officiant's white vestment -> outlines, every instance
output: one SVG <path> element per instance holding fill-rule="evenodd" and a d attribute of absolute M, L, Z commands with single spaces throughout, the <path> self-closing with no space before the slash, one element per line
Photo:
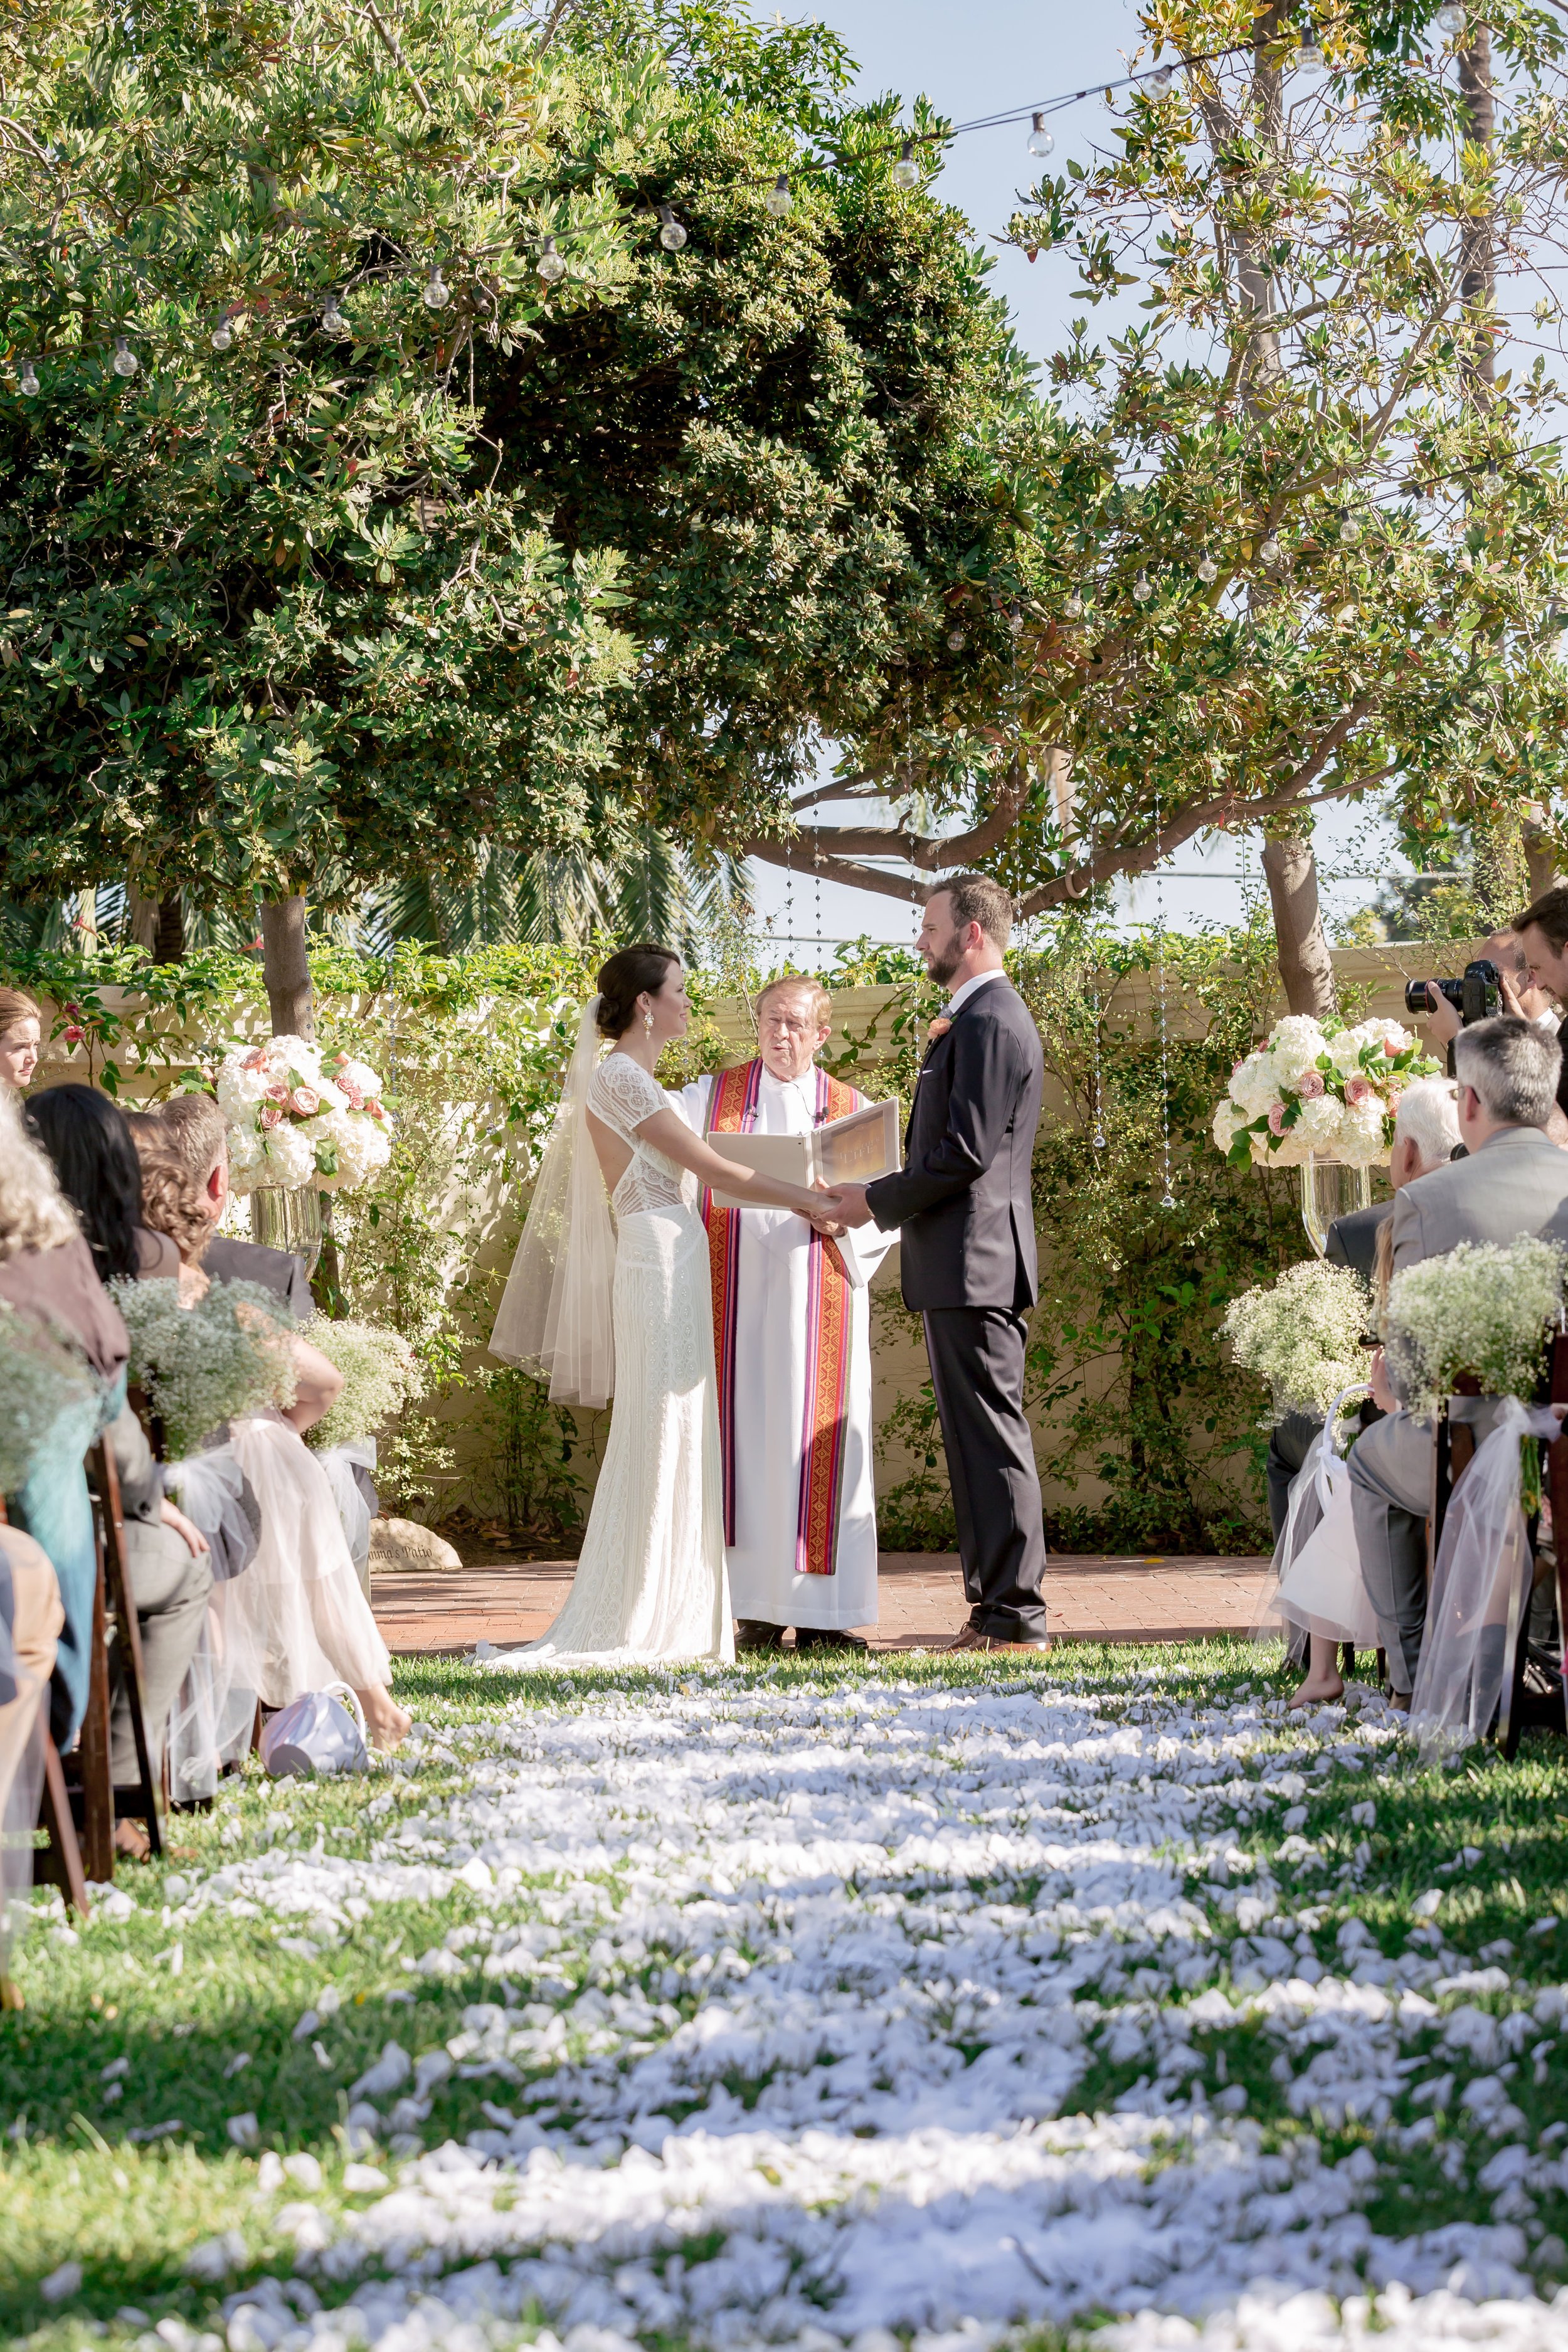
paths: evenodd
<path fill-rule="evenodd" d="M 724 1211 L 704 1195 L 703 1212 L 710 1236 L 731 1603 L 738 1618 L 807 1629 L 844 1630 L 877 1622 L 877 1542 L 873 1480 L 868 1280 L 896 1236 L 869 1223 L 830 1244 L 793 1212 L 761 1208 Z M 680 1106 L 693 1130 L 801 1134 L 864 1107 L 867 1097 L 814 1066 L 799 1080 L 776 1079 L 759 1060 L 699 1080 L 683 1090 Z"/>

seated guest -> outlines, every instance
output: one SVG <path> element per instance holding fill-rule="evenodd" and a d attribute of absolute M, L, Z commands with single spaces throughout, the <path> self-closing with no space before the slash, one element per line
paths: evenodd
<path fill-rule="evenodd" d="M 0 1984 L 4 1981 L 11 1905 L 31 1899 L 33 1832 L 37 1820 L 43 1759 L 44 1703 L 49 1685 L 63 1615 L 54 1568 L 39 1544 L 18 1528 L 0 1526 Z"/>
<path fill-rule="evenodd" d="M 138 1419 L 122 1400 L 105 1433 L 119 1474 L 129 1580 L 141 1630 L 146 1729 L 154 1776 L 159 1773 L 169 1711 L 200 1636 L 212 1580 L 206 1537 L 163 1495 L 161 1473 Z M 141 1168 L 123 1115 L 111 1100 L 89 1088 L 73 1085 L 49 1090 L 29 1100 L 26 1116 L 47 1150 L 103 1278 L 177 1278 L 181 1263 L 174 1242 L 143 1223 Z M 138 1767 L 119 1645 L 111 1660 L 110 1774 L 119 1787 L 135 1783 Z M 115 1833 L 119 1851 L 141 1858 L 146 1851 L 145 1835 L 135 1822 L 121 1822 Z"/>
<path fill-rule="evenodd" d="M 122 1406 L 129 1341 L 122 1318 L 103 1286 L 77 1217 L 61 1193 L 48 1158 L 23 1129 L 14 1092 L 0 1087 L 0 1298 L 74 1339 L 97 1378 L 97 1391 L 88 1406 L 65 1409 L 18 1493 L 9 1499 L 12 1519 L 38 1540 L 55 1570 L 64 1613 L 50 1694 L 50 1727 L 62 1753 L 73 1747 L 87 1706 L 91 1616 L 97 1570 L 95 1533 L 83 1463 L 85 1447 Z"/>
<path fill-rule="evenodd" d="M 0 1086 L 18 1090 L 27 1087 L 37 1069 L 41 1042 L 41 1015 L 39 1006 L 27 993 L 11 988 L 0 987 Z"/>
<path fill-rule="evenodd" d="M 297 1321 L 308 1321 L 316 1311 L 304 1260 L 298 1255 L 216 1233 L 229 1196 L 226 1129 L 223 1115 L 211 1097 L 190 1093 L 174 1097 L 143 1118 L 156 1122 L 156 1142 L 180 1162 L 195 1184 L 200 1213 L 206 1218 L 214 1234 L 202 1259 L 205 1269 L 214 1279 L 250 1281 L 274 1291 L 286 1302 Z"/>
<path fill-rule="evenodd" d="M 1459 1139 L 1452 1082 L 1439 1077 L 1415 1081 L 1400 1098 L 1388 1177 L 1395 1192 L 1415 1179 L 1447 1162 Z M 1321 1419 L 1293 1412 L 1275 1426 L 1270 1437 L 1266 1466 L 1269 1512 L 1274 1539 L 1277 1545 L 1284 1528 L 1291 1483 L 1322 1428 Z M 1325 1262 L 1351 1267 L 1371 1284 L 1379 1232 L 1394 1211 L 1393 1198 L 1337 1218 L 1327 1230 Z"/>
<path fill-rule="evenodd" d="M 1463 1030 L 1455 1041 L 1458 1123 L 1468 1156 L 1409 1181 L 1397 1195 L 1391 1224 L 1393 1272 L 1447 1253 L 1463 1242 L 1510 1243 L 1523 1234 L 1568 1234 L 1568 1156 L 1555 1149 L 1545 1132 L 1556 1096 L 1561 1054 L 1555 1040 L 1519 1015 L 1502 1015 Z M 1408 1707 L 1426 1621 L 1426 1523 L 1430 1494 L 1433 1440 L 1431 1422 L 1404 1411 L 1379 1360 L 1373 1367 L 1373 1395 L 1387 1415 L 1359 1439 L 1351 1454 L 1352 1496 L 1362 1570 L 1386 1650 L 1394 1705 Z"/>
<path fill-rule="evenodd" d="M 304 1336 L 289 1335 L 298 1390 L 293 1405 L 231 1422 L 226 1441 L 259 1502 L 261 1525 L 257 1556 L 244 1574 L 216 1585 L 213 1602 L 226 1673 L 274 1708 L 334 1680 L 347 1682 L 360 1698 L 371 1738 L 382 1749 L 396 1746 L 411 1727 L 411 1717 L 390 1697 L 390 1660 L 354 1568 L 326 1474 L 301 1438 L 342 1392 L 342 1374 Z M 176 1205 L 189 1265 L 211 1228 L 199 1208 L 204 1193 L 180 1163 L 148 1151 L 148 1193 L 162 1218 Z"/>

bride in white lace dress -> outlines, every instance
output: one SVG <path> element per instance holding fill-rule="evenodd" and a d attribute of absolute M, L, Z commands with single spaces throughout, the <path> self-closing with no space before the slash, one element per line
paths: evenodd
<path fill-rule="evenodd" d="M 574 1583 L 564 1607 L 544 1639 L 491 1662 L 504 1666 L 734 1656 L 725 1560 L 708 1241 L 696 1204 L 700 1183 L 718 1181 L 764 1204 L 824 1216 L 832 1197 L 763 1178 L 723 1160 L 689 1128 L 652 1075 L 660 1053 L 689 1027 L 689 1011 L 679 959 L 660 948 L 622 950 L 598 973 L 598 995 L 584 1008 L 567 1084 L 490 1343 L 492 1351 L 548 1380 L 552 1400 L 597 1406 L 616 1396 L 611 1429 Z M 600 1039 L 615 1041 L 602 1060 Z"/>

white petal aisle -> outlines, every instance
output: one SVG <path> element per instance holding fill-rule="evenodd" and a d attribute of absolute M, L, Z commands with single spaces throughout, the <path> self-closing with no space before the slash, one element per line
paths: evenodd
<path fill-rule="evenodd" d="M 214 1907 L 273 1917 L 299 1949 L 363 1933 L 380 1906 L 464 1894 L 470 1916 L 434 1948 L 398 1955 L 403 1986 L 476 1973 L 459 2031 L 424 2047 L 420 2003 L 393 1992 L 381 2056 L 353 2084 L 345 2130 L 359 2206 L 300 2194 L 314 2159 L 260 2157 L 258 2186 L 294 2251 L 294 2276 L 231 2292 L 222 2308 L 231 2351 L 480 2349 L 543 2328 L 578 2352 L 640 2343 L 887 2352 L 961 2352 L 1025 2328 L 1114 2321 L 1097 2346 L 1292 2348 L 1376 2340 L 1388 2352 L 1447 2343 L 1568 2348 L 1567 2253 L 1549 2224 L 1568 2189 L 1568 2128 L 1531 2129 L 1515 2095 L 1555 2065 L 1568 1990 L 1449 1948 L 1444 1914 L 1463 1885 L 1463 1855 L 1412 1908 L 1419 1922 L 1386 1957 L 1359 1916 L 1392 1870 L 1376 1817 L 1415 1769 L 1380 1704 L 1287 1718 L 1277 1703 L 1026 1675 L 921 1684 L 883 1675 L 812 1688 L 717 1670 L 583 1691 L 563 1676 L 468 1725 L 421 1732 L 377 1798 L 368 1854 L 280 1848 L 224 1864 L 183 1890 L 168 1931 L 191 1935 Z M 484 2090 L 484 2126 L 438 2146 L 431 2105 L 465 2081 Z M 1315 1844 L 1301 1834 L 1321 1774 L 1361 1773 Z"/>

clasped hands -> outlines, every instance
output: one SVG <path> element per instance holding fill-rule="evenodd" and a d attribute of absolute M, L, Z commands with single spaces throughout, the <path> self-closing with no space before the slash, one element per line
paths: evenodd
<path fill-rule="evenodd" d="M 861 1184 L 847 1183 L 833 1188 L 820 1187 L 821 1207 L 812 1211 L 810 1221 L 816 1229 L 827 1237 L 838 1240 L 849 1230 L 873 1222 L 866 1198 L 866 1188 Z"/>

